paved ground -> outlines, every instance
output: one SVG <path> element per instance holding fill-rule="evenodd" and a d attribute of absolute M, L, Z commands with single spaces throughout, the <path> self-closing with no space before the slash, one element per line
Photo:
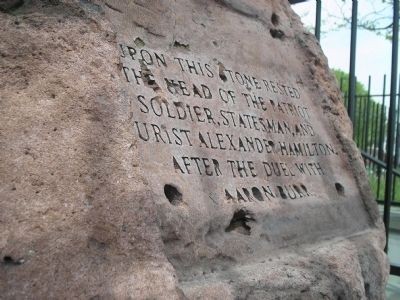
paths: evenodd
<path fill-rule="evenodd" d="M 393 207 L 391 210 L 390 226 L 389 239 L 389 258 L 391 262 L 397 265 L 400 265 L 400 207 Z"/>
<path fill-rule="evenodd" d="M 400 298 L 400 277 L 398 276 L 394 276 L 390 275 L 389 281 L 386 288 L 386 294 L 387 300 L 399 300 Z"/>
<path fill-rule="evenodd" d="M 392 264 L 400 265 L 400 207 L 391 207 L 391 216 L 389 238 L 389 259 Z M 389 282 L 387 286 L 386 291 L 387 300 L 400 300 L 400 276 L 394 276 L 390 275 Z M 383 207 L 380 207 L 380 210 L 383 211 Z"/>

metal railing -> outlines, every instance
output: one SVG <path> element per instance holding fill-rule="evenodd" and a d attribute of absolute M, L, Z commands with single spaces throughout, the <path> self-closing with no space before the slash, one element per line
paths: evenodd
<path fill-rule="evenodd" d="M 390 88 L 390 93 L 386 94 L 386 75 L 384 79 L 384 87 L 382 95 L 371 95 L 371 76 L 368 85 L 368 92 L 364 95 L 356 95 L 356 58 L 358 7 L 358 0 L 352 0 L 351 34 L 348 91 L 344 92 L 345 104 L 354 129 L 354 139 L 362 154 L 370 179 L 372 188 L 375 193 L 378 203 L 383 204 L 383 220 L 386 231 L 386 244 L 385 249 L 387 253 L 390 230 L 390 216 L 391 206 L 398 206 L 400 202 L 400 126 L 399 122 L 400 108 L 399 94 L 397 92 L 399 27 L 399 0 L 393 0 L 392 46 Z M 316 0 L 315 37 L 320 41 L 322 0 Z M 391 264 L 390 274 L 400 276 L 400 266 Z M 288 0 L 292 4 L 303 2 L 307 0 Z"/>
<path fill-rule="evenodd" d="M 388 122 L 388 113 L 389 109 L 387 100 L 390 99 L 390 94 L 386 92 L 386 74 L 382 81 L 383 90 L 383 94 L 371 94 L 372 79 L 369 77 L 368 89 L 365 94 L 356 94 L 354 97 L 354 108 L 355 110 L 353 124 L 354 128 L 354 140 L 362 154 L 369 177 L 372 190 L 377 200 L 380 204 L 384 204 L 385 195 L 387 160 Z M 394 206 L 400 206 L 400 122 L 399 118 L 400 114 L 400 108 L 399 93 L 394 96 L 397 99 L 395 112 L 396 118 L 393 128 L 395 139 L 393 152 L 393 183 L 390 204 Z M 339 81 L 345 103 L 348 108 L 349 98 L 348 91 L 342 89 L 344 78 Z"/>

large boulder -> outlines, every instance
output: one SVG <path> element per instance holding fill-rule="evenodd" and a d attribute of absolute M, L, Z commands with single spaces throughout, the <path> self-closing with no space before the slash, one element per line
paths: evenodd
<path fill-rule="evenodd" d="M 318 43 L 304 28 L 286 0 L 220 0 L 31 1 L 0 1 L 0 290 L 2 299 L 114 299 L 383 299 L 388 272 L 383 225 L 370 189 L 361 156 L 352 140 L 352 130 L 337 86 Z"/>

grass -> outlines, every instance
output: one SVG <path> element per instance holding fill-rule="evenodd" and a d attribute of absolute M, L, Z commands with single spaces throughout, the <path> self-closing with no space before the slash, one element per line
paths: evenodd
<path fill-rule="evenodd" d="M 367 167 L 367 169 L 370 185 L 373 192 L 373 193 L 378 200 L 384 200 L 385 194 L 385 189 L 386 181 L 385 183 L 386 178 L 386 174 L 384 170 L 382 170 L 380 175 L 379 177 L 377 168 Z M 396 176 L 394 178 L 394 202 L 399 203 L 400 203 L 400 178 Z"/>

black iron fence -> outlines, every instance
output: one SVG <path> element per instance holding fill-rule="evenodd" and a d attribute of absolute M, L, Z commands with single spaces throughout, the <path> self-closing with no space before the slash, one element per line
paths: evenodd
<path fill-rule="evenodd" d="M 382 94 L 371 94 L 372 81 L 370 75 L 368 83 L 368 88 L 366 92 L 362 94 L 356 94 L 354 98 L 354 106 L 355 110 L 353 123 L 354 127 L 354 139 L 362 154 L 368 174 L 371 188 L 374 193 L 377 200 L 380 204 L 384 204 L 386 180 L 386 172 L 388 129 L 388 110 L 389 112 L 388 102 L 390 95 L 387 91 L 387 79 L 384 75 L 381 86 L 383 87 Z M 393 154 L 394 158 L 393 167 L 393 183 L 390 204 L 394 206 L 400 206 L 400 122 L 399 118 L 400 114 L 400 107 L 399 94 L 396 94 L 396 119 L 393 127 L 395 140 Z M 340 78 L 339 83 L 342 92 L 346 107 L 348 107 L 349 99 L 348 91 L 343 89 L 345 78 Z"/>
<path fill-rule="evenodd" d="M 358 8 L 358 0 L 352 0 L 351 34 L 349 72 L 348 84 L 349 88 L 344 95 L 345 102 L 349 116 L 353 123 L 354 133 L 354 139 L 361 151 L 369 176 L 370 183 L 379 204 L 383 204 L 383 220 L 386 230 L 386 244 L 385 249 L 387 253 L 389 240 L 391 207 L 399 205 L 400 201 L 400 127 L 399 122 L 400 106 L 399 95 L 397 91 L 399 27 L 399 0 L 393 0 L 392 44 L 391 67 L 390 82 L 386 83 L 386 75 L 383 80 L 383 92 L 379 95 L 371 95 L 371 77 L 368 86 L 368 92 L 364 94 L 356 94 L 356 59 Z M 322 0 L 315 0 L 316 6 L 315 32 L 316 38 L 320 41 L 321 23 L 321 14 Z M 391 264 L 391 274 L 400 276 L 400 266 Z M 293 4 L 306 1 L 307 0 L 288 0 Z M 386 94 L 386 85 L 388 85 L 390 92 Z M 343 87 L 343 79 L 340 86 Z"/>

